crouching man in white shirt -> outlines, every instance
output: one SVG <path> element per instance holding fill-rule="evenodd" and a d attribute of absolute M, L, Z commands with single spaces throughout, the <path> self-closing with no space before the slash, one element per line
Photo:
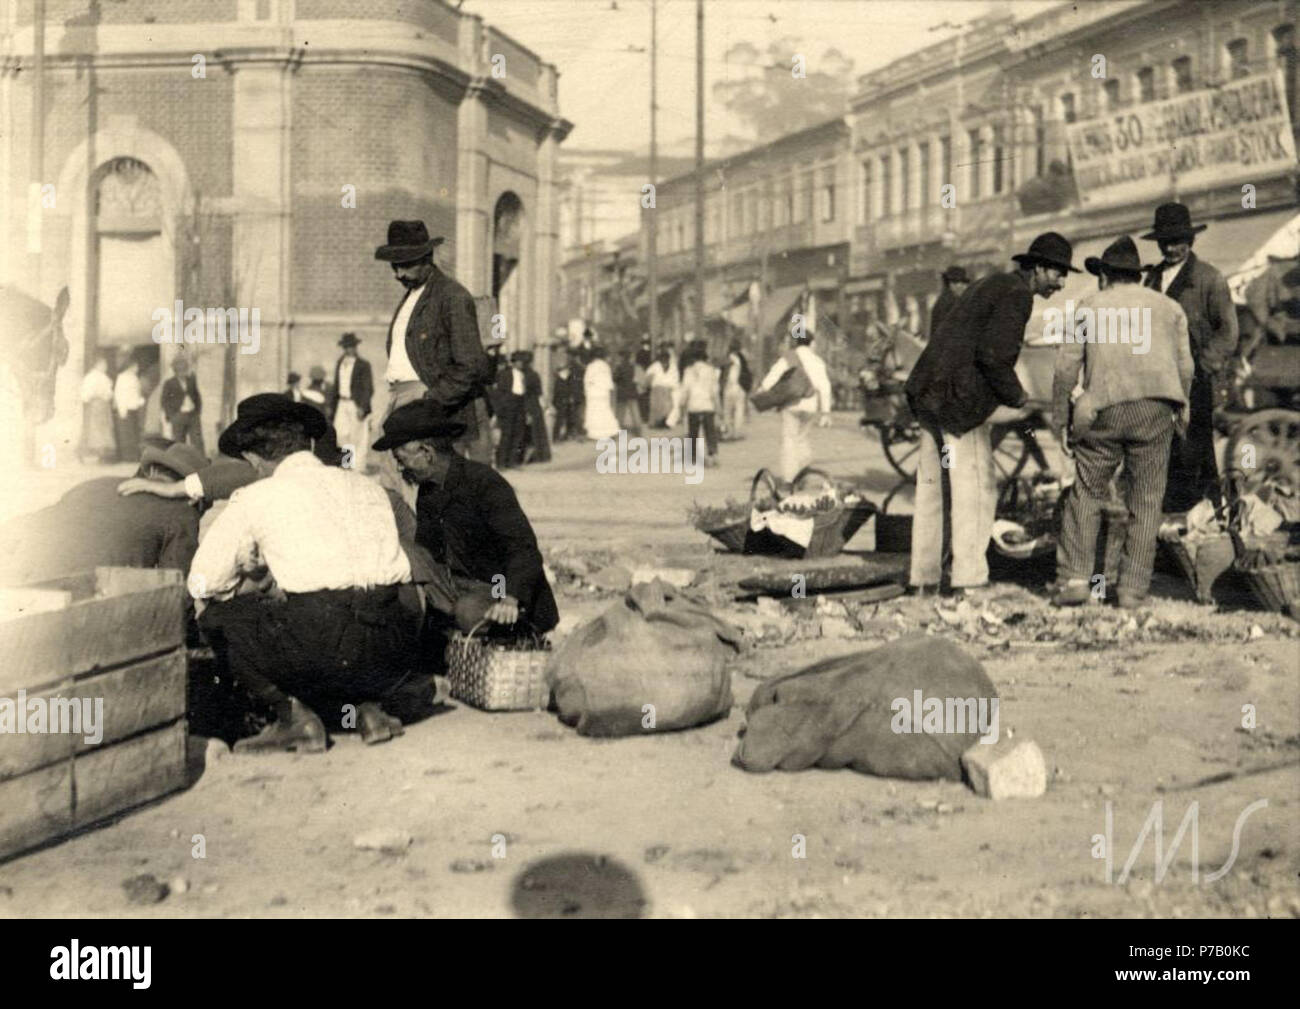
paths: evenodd
<path fill-rule="evenodd" d="M 261 734 L 238 742 L 235 751 L 325 751 L 328 728 L 357 728 L 367 743 L 383 741 L 402 731 L 401 721 L 382 708 L 413 676 L 418 657 L 419 615 L 399 601 L 398 586 L 411 580 L 410 564 L 401 547 L 392 508 L 382 487 L 354 471 L 324 465 L 311 451 L 313 440 L 324 434 L 325 420 L 316 408 L 272 393 L 241 401 L 237 418 L 220 437 L 222 454 L 245 458 L 263 478 L 235 492 L 200 544 L 190 569 L 189 590 L 203 608 L 198 620 L 233 676 L 278 716 Z M 240 584 L 269 579 L 274 581 L 275 593 L 240 593 Z"/>

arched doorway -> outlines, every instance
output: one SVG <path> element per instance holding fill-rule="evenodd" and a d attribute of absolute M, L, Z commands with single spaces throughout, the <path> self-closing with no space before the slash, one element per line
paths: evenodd
<path fill-rule="evenodd" d="M 162 192 L 158 178 L 147 164 L 133 157 L 118 157 L 104 164 L 96 174 L 93 189 L 90 325 L 86 328 L 85 367 L 90 368 L 98 355 L 107 356 L 113 372 L 123 366 L 129 356 L 140 360 L 142 376 L 148 375 L 156 386 L 160 349 L 153 339 L 154 312 L 161 307 L 171 311 L 175 294 L 174 258 L 164 233 Z"/>
<path fill-rule="evenodd" d="M 492 293 L 506 326 L 506 346 L 512 350 L 524 348 L 526 342 L 523 327 L 520 269 L 521 251 L 524 245 L 524 211 L 522 203 L 515 193 L 507 191 L 498 198 L 494 210 L 492 273 Z"/>

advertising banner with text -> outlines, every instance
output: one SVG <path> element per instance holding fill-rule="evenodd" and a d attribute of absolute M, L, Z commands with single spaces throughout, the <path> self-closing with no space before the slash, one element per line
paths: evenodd
<path fill-rule="evenodd" d="M 1255 182 L 1296 170 L 1296 150 L 1289 117 L 1281 70 L 1236 80 L 1220 86 L 1140 105 L 1067 126 L 1067 137 L 1082 203 L 1091 208 L 1168 198 L 1175 187 L 1180 194 L 1220 185 Z"/>

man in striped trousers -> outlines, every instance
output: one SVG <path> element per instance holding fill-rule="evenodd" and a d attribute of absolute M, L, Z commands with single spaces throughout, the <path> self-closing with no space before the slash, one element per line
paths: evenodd
<path fill-rule="evenodd" d="M 1074 311 L 1077 328 L 1065 332 L 1057 354 L 1053 387 L 1054 421 L 1061 446 L 1076 462 L 1077 478 L 1065 502 L 1059 556 L 1066 569 L 1058 572 L 1058 605 L 1078 605 L 1105 594 L 1106 585 L 1093 585 L 1092 574 L 1102 516 L 1117 469 L 1125 467 L 1120 483 L 1129 512 L 1116 595 L 1120 607 L 1139 607 L 1147 595 L 1153 566 L 1171 442 L 1177 427 L 1186 425 L 1194 366 L 1189 342 L 1187 318 L 1181 307 L 1170 299 L 1151 298 L 1155 292 L 1141 286 L 1140 260 L 1133 240 L 1125 235 L 1108 247 L 1100 258 L 1088 257 L 1084 266 L 1099 278 L 1099 291 L 1082 299 Z M 1083 391 L 1074 404 L 1070 420 L 1070 398 L 1083 368 Z"/>

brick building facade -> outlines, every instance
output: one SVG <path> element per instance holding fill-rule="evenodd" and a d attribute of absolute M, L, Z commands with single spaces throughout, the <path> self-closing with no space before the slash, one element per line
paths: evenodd
<path fill-rule="evenodd" d="M 208 442 L 235 398 L 284 387 L 285 373 L 321 364 L 332 372 L 340 332 L 354 330 L 363 338 L 362 352 L 382 374 L 386 329 L 401 292 L 386 265 L 372 258 L 392 218 L 420 218 L 445 239 L 436 260 L 476 295 L 495 297 L 510 347 L 531 346 L 547 336 L 558 250 L 555 168 L 558 147 L 572 126 L 558 112 L 556 70 L 511 38 L 438 0 L 46 0 L 43 156 L 39 199 L 32 199 L 32 0 L 0 1 L 0 278 L 51 303 L 65 285 L 72 298 L 64 326 L 72 354 L 59 375 L 56 418 L 41 437 L 55 444 L 77 436 L 79 380 L 95 354 L 137 354 L 165 376 L 177 347 L 154 340 L 155 308 L 257 308 L 261 342 L 255 354 L 207 343 L 186 348 L 197 361 Z"/>

